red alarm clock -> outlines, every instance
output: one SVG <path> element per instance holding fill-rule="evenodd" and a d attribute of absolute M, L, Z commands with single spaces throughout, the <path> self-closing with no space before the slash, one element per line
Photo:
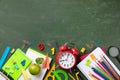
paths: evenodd
<path fill-rule="evenodd" d="M 60 68 L 61 67 L 63 69 L 67 69 L 65 70 L 70 69 L 75 66 L 76 62 L 76 55 L 79 53 L 77 49 L 76 48 L 68 49 L 69 48 L 65 45 L 62 46 L 58 49 L 60 50 L 57 55 L 56 57 L 56 61 Z"/>

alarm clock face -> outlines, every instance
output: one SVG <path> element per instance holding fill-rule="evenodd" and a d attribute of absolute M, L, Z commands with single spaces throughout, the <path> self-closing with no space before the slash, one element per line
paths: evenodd
<path fill-rule="evenodd" d="M 60 56 L 58 58 L 58 63 L 60 67 L 64 69 L 68 69 L 72 68 L 75 64 L 76 63 L 76 59 L 74 55 L 72 53 L 68 52 L 62 52 Z"/>

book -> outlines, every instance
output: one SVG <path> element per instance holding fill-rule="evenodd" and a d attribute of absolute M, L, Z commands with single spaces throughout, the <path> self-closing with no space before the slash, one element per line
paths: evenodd
<path fill-rule="evenodd" d="M 32 60 L 32 63 L 35 63 L 35 59 L 39 57 L 42 58 L 44 58 L 45 61 L 46 55 L 44 52 L 37 51 L 33 49 L 29 48 L 28 49 L 26 52 L 26 56 Z M 42 66 L 43 64 L 44 63 L 40 64 L 41 68 L 41 70 L 39 74 L 38 75 L 34 75 L 34 76 L 29 73 L 28 68 L 27 67 L 26 71 L 28 74 L 29 76 L 30 74 L 31 78 L 30 80 L 43 80 L 44 77 L 47 71 L 47 68 L 43 69 Z M 18 80 L 24 80 L 24 78 L 22 74 Z M 49 65 L 51 63 L 52 59 L 52 58 L 49 57 Z"/>
<path fill-rule="evenodd" d="M 100 47 L 98 47 L 93 51 L 85 58 L 79 63 L 78 64 L 77 66 L 79 70 L 83 73 L 88 80 L 120 80 L 120 72 L 119 70 L 115 65 L 103 51 Z"/>
<path fill-rule="evenodd" d="M 32 60 L 28 58 L 22 50 L 18 48 L 13 54 L 7 61 L 3 66 L 2 69 L 5 73 L 15 80 L 19 80 L 17 79 L 21 76 L 22 72 L 22 69 L 26 69 L 32 61 Z M 20 63 L 24 60 L 25 61 L 25 65 L 24 66 Z"/>

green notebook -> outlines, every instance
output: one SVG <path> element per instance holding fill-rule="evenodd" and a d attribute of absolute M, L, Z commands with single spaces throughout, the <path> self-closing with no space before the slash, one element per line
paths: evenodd
<path fill-rule="evenodd" d="M 22 73 L 22 69 L 26 69 L 28 66 L 32 61 L 32 60 L 27 57 L 24 52 L 19 49 L 18 48 L 15 52 L 8 60 L 4 65 L 2 68 L 3 72 L 4 71 L 15 80 L 19 80 L 18 79 Z"/>

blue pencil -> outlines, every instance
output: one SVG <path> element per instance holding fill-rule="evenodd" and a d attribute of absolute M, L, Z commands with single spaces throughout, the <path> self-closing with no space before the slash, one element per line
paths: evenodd
<path fill-rule="evenodd" d="M 109 80 L 109 78 L 108 78 L 98 70 L 96 68 L 92 68 L 93 71 L 100 76 L 106 80 Z"/>
<path fill-rule="evenodd" d="M 101 63 L 104 68 L 113 76 L 112 72 L 111 72 L 104 62 L 102 61 Z"/>

